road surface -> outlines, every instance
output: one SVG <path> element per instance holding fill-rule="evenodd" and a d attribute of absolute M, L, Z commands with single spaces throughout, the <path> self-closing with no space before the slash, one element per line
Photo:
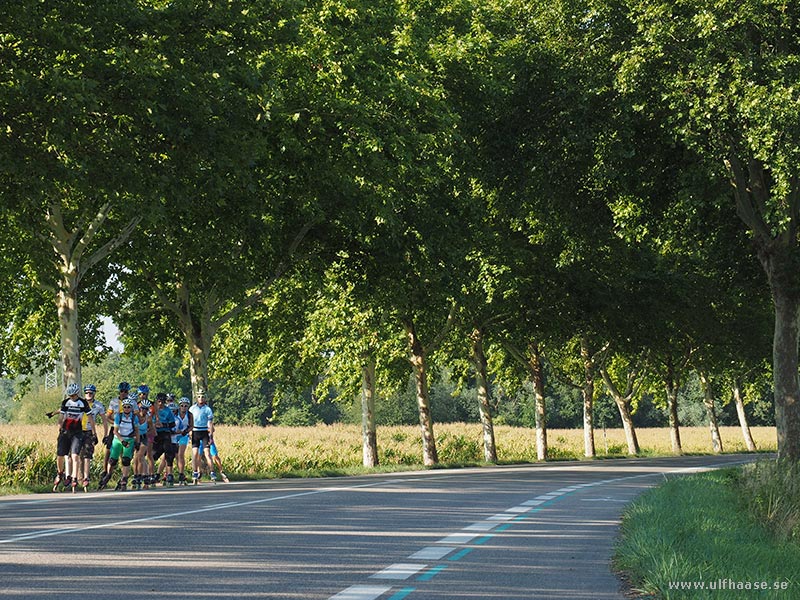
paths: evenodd
<path fill-rule="evenodd" d="M 4 599 L 134 600 L 139 598 L 368 600 L 489 599 L 621 599 L 620 583 L 609 567 L 623 506 L 645 489 L 659 483 L 665 476 L 753 460 L 753 456 L 727 456 L 573 462 L 375 475 L 347 478 L 248 482 L 141 491 L 16 496 L 0 498 L 0 596 Z"/>

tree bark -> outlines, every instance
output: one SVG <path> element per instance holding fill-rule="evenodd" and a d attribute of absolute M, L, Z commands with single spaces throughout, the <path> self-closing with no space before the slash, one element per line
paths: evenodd
<path fill-rule="evenodd" d="M 423 455 L 423 463 L 427 466 L 432 466 L 438 463 L 438 453 L 437 453 L 430 407 L 429 392 L 427 378 L 427 363 L 423 346 L 417 334 L 413 321 L 406 321 L 404 325 L 406 329 L 409 346 L 409 358 L 414 373 L 419 419 L 422 437 Z"/>
<path fill-rule="evenodd" d="M 370 358 L 362 365 L 362 434 L 363 466 L 368 467 L 374 467 L 379 464 L 377 440 L 375 420 L 375 376 L 376 366 L 374 358 Z"/>
<path fill-rule="evenodd" d="M 799 275 L 796 242 L 792 241 L 790 246 L 776 243 L 760 244 L 758 253 L 760 260 L 769 280 L 775 312 L 773 347 L 773 373 L 775 412 L 779 459 L 800 460 L 800 381 L 798 377 L 798 344 L 800 340 L 800 330 L 798 326 L 800 315 L 800 284 L 797 280 Z"/>
<path fill-rule="evenodd" d="M 699 375 L 704 394 L 704 403 L 709 421 L 709 425 L 712 443 L 712 450 L 716 453 L 721 453 L 723 449 L 718 423 L 712 385 L 710 381 L 705 373 L 700 373 Z"/>
<path fill-rule="evenodd" d="M 483 437 L 484 461 L 491 463 L 497 463 L 497 454 L 490 403 L 490 397 L 487 373 L 487 361 L 483 346 L 483 331 L 477 327 L 472 334 L 472 358 L 476 374 L 477 392 L 479 404 L 479 412 L 482 425 Z"/>
<path fill-rule="evenodd" d="M 628 448 L 628 455 L 636 455 L 640 453 L 640 448 L 631 414 L 630 405 L 634 392 L 635 373 L 629 376 L 627 385 L 624 395 L 619 389 L 612 380 L 606 369 L 600 369 L 601 375 L 618 408 L 622 422 Z"/>
<path fill-rule="evenodd" d="M 667 364 L 667 374 L 665 380 L 670 432 L 672 452 L 679 455 L 682 454 L 682 448 L 680 436 L 678 412 L 678 397 L 679 385 L 677 381 L 672 363 Z"/>
<path fill-rule="evenodd" d="M 208 360 L 210 349 L 206 345 L 202 338 L 193 332 L 185 332 L 190 356 L 190 376 L 192 388 L 195 396 L 200 392 L 204 393 L 208 393 Z"/>
<path fill-rule="evenodd" d="M 546 407 L 542 354 L 536 344 L 531 343 L 528 347 L 528 367 L 533 385 L 535 400 L 535 417 L 536 437 L 537 459 L 541 461 L 546 461 L 548 449 L 547 440 Z"/>
<path fill-rule="evenodd" d="M 581 345 L 580 350 L 584 368 L 584 382 L 582 388 L 584 433 L 585 457 L 596 457 L 593 424 L 594 371 L 595 369 L 594 361 L 589 348 L 589 341 L 584 335 L 581 339 Z"/>
<path fill-rule="evenodd" d="M 740 380 L 736 379 L 733 385 L 733 396 L 741 429 L 742 430 L 743 438 L 749 452 L 755 452 L 757 448 L 752 436 L 746 414 L 741 391 L 741 384 Z"/>
<path fill-rule="evenodd" d="M 65 387 L 71 383 L 81 383 L 81 372 L 78 311 L 77 290 L 78 285 L 76 277 L 65 275 L 62 282 L 56 298 L 60 332 L 60 356 L 62 367 L 63 386 Z"/>

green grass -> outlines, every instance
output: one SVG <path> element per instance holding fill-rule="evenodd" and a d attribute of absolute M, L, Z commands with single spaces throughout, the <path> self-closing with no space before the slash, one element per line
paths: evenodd
<path fill-rule="evenodd" d="M 616 568 L 621 571 L 639 597 L 708 599 L 740 599 L 744 598 L 785 599 L 800 597 L 800 544 L 777 536 L 748 509 L 751 504 L 747 491 L 741 484 L 742 478 L 748 476 L 739 469 L 727 469 L 697 475 L 673 479 L 644 494 L 628 507 L 623 517 L 621 540 L 618 544 L 614 560 Z M 688 585 L 705 584 L 707 589 L 674 589 L 678 582 Z M 768 589 L 755 591 L 754 586 L 766 582 Z M 740 589 L 731 590 L 731 584 Z"/>

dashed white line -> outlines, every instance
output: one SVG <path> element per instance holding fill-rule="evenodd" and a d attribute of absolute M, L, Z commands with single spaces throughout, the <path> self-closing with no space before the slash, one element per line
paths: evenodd
<path fill-rule="evenodd" d="M 370 578 L 379 579 L 406 580 L 428 566 L 424 564 L 406 563 L 398 563 L 392 565 L 381 571 L 370 576 Z"/>
<path fill-rule="evenodd" d="M 457 548 L 444 546 L 438 547 L 429 546 L 409 556 L 408 559 L 421 560 L 438 560 L 454 551 Z"/>
<path fill-rule="evenodd" d="M 489 531 L 497 527 L 499 523 L 495 522 L 491 522 L 487 520 L 488 521 L 477 522 L 463 528 L 464 531 L 478 531 L 482 532 Z"/>
<path fill-rule="evenodd" d="M 449 544 L 465 544 L 473 539 L 478 536 L 475 534 L 469 534 L 455 533 L 449 535 L 442 539 L 437 541 L 436 543 Z"/>
<path fill-rule="evenodd" d="M 392 588 L 389 586 L 374 586 L 354 585 L 331 597 L 330 600 L 375 600 Z"/>

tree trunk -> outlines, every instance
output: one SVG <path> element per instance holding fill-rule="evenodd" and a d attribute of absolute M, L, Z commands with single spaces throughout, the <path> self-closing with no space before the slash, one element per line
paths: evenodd
<path fill-rule="evenodd" d="M 628 386 L 624 395 L 619 390 L 605 369 L 601 369 L 601 374 L 606 384 L 607 388 L 611 394 L 618 408 L 622 422 L 628 448 L 628 455 L 639 455 L 640 449 L 630 409 L 630 403 L 633 395 L 634 381 L 634 376 L 629 376 Z"/>
<path fill-rule="evenodd" d="M 547 437 L 546 414 L 546 404 L 544 390 L 544 384 L 543 363 L 541 353 L 535 344 L 530 344 L 528 351 L 529 356 L 528 361 L 528 366 L 533 386 L 535 398 L 535 417 L 536 437 L 537 459 L 544 462 L 547 458 Z"/>
<path fill-rule="evenodd" d="M 53 202 L 49 205 L 45 219 L 45 225 L 49 235 L 43 236 L 52 246 L 54 259 L 53 264 L 58 273 L 59 288 L 55 291 L 61 341 L 61 358 L 63 370 L 63 386 L 73 383 L 81 384 L 81 373 L 78 312 L 78 292 L 83 276 L 95 265 L 106 258 L 127 239 L 142 217 L 137 217 L 117 232 L 116 236 L 89 254 L 87 253 L 97 234 L 101 229 L 112 207 L 112 203 L 107 203 L 88 219 L 78 219 L 79 224 L 72 230 L 67 229 L 60 202 Z"/>
<path fill-rule="evenodd" d="M 712 386 L 708 378 L 704 373 L 700 373 L 699 375 L 704 394 L 704 403 L 709 421 L 709 425 L 712 442 L 712 450 L 716 453 L 721 453 L 723 449 L 717 418 Z"/>
<path fill-rule="evenodd" d="M 379 463 L 375 419 L 375 376 L 376 366 L 374 358 L 370 358 L 362 367 L 362 433 L 363 465 L 366 467 L 376 467 Z"/>
<path fill-rule="evenodd" d="M 773 349 L 773 368 L 776 424 L 778 443 L 778 458 L 794 461 L 800 460 L 800 383 L 798 379 L 798 318 L 800 303 L 795 295 L 790 293 L 782 293 L 775 289 L 777 284 L 772 282 L 775 311 L 775 325 Z"/>
<path fill-rule="evenodd" d="M 584 436 L 585 452 L 586 457 L 595 457 L 596 453 L 594 440 L 593 421 L 594 372 L 594 362 L 590 354 L 588 339 L 582 336 L 581 341 L 581 355 L 584 367 L 584 383 L 582 387 L 583 409 Z"/>
<path fill-rule="evenodd" d="M 191 334 L 186 335 L 190 354 L 190 376 L 192 389 L 196 397 L 199 392 L 208 393 L 208 366 L 209 348 L 204 348 L 202 340 L 197 338 Z"/>
<path fill-rule="evenodd" d="M 680 455 L 682 452 L 682 448 L 680 436 L 678 412 L 678 394 L 679 386 L 675 378 L 673 366 L 670 363 L 667 367 L 667 376 L 665 382 L 667 398 L 671 444 L 673 453 Z"/>
<path fill-rule="evenodd" d="M 78 312 L 77 291 L 77 277 L 64 274 L 64 280 L 61 284 L 62 288 L 58 291 L 56 300 L 59 320 L 61 346 L 60 355 L 63 373 L 63 386 L 65 387 L 71 383 L 81 384 L 81 373 Z"/>
<path fill-rule="evenodd" d="M 787 198 L 781 203 L 787 208 L 785 229 L 776 235 L 765 220 L 767 207 L 774 203 L 769 183 L 772 179 L 762 161 L 753 157 L 744 162 L 732 151 L 724 162 L 730 171 L 738 215 L 753 232 L 758 258 L 768 278 L 774 306 L 773 375 L 775 414 L 779 458 L 800 462 L 800 381 L 798 377 L 798 354 L 800 307 L 800 267 L 798 257 L 798 205 L 800 201 L 800 182 L 796 176 L 791 180 Z"/>
<path fill-rule="evenodd" d="M 430 407 L 429 392 L 427 380 L 427 364 L 423 347 L 419 339 L 413 322 L 409 321 L 405 323 L 409 344 L 409 359 L 411 363 L 414 375 L 423 449 L 423 463 L 427 466 L 432 466 L 438 463 L 438 453 L 437 453 Z"/>
<path fill-rule="evenodd" d="M 750 428 L 748 423 L 741 391 L 741 384 L 740 380 L 736 379 L 733 386 L 733 396 L 742 433 L 748 451 L 755 452 L 757 448 L 751 434 Z"/>
<path fill-rule="evenodd" d="M 472 334 L 472 358 L 476 374 L 477 392 L 479 404 L 479 412 L 482 425 L 483 437 L 484 461 L 491 463 L 497 463 L 497 455 L 490 402 L 490 398 L 487 374 L 487 361 L 483 346 L 483 331 L 477 327 Z"/>
<path fill-rule="evenodd" d="M 628 448 L 628 455 L 639 455 L 640 449 L 630 410 L 630 401 L 622 401 L 615 398 L 621 418 Z"/>

